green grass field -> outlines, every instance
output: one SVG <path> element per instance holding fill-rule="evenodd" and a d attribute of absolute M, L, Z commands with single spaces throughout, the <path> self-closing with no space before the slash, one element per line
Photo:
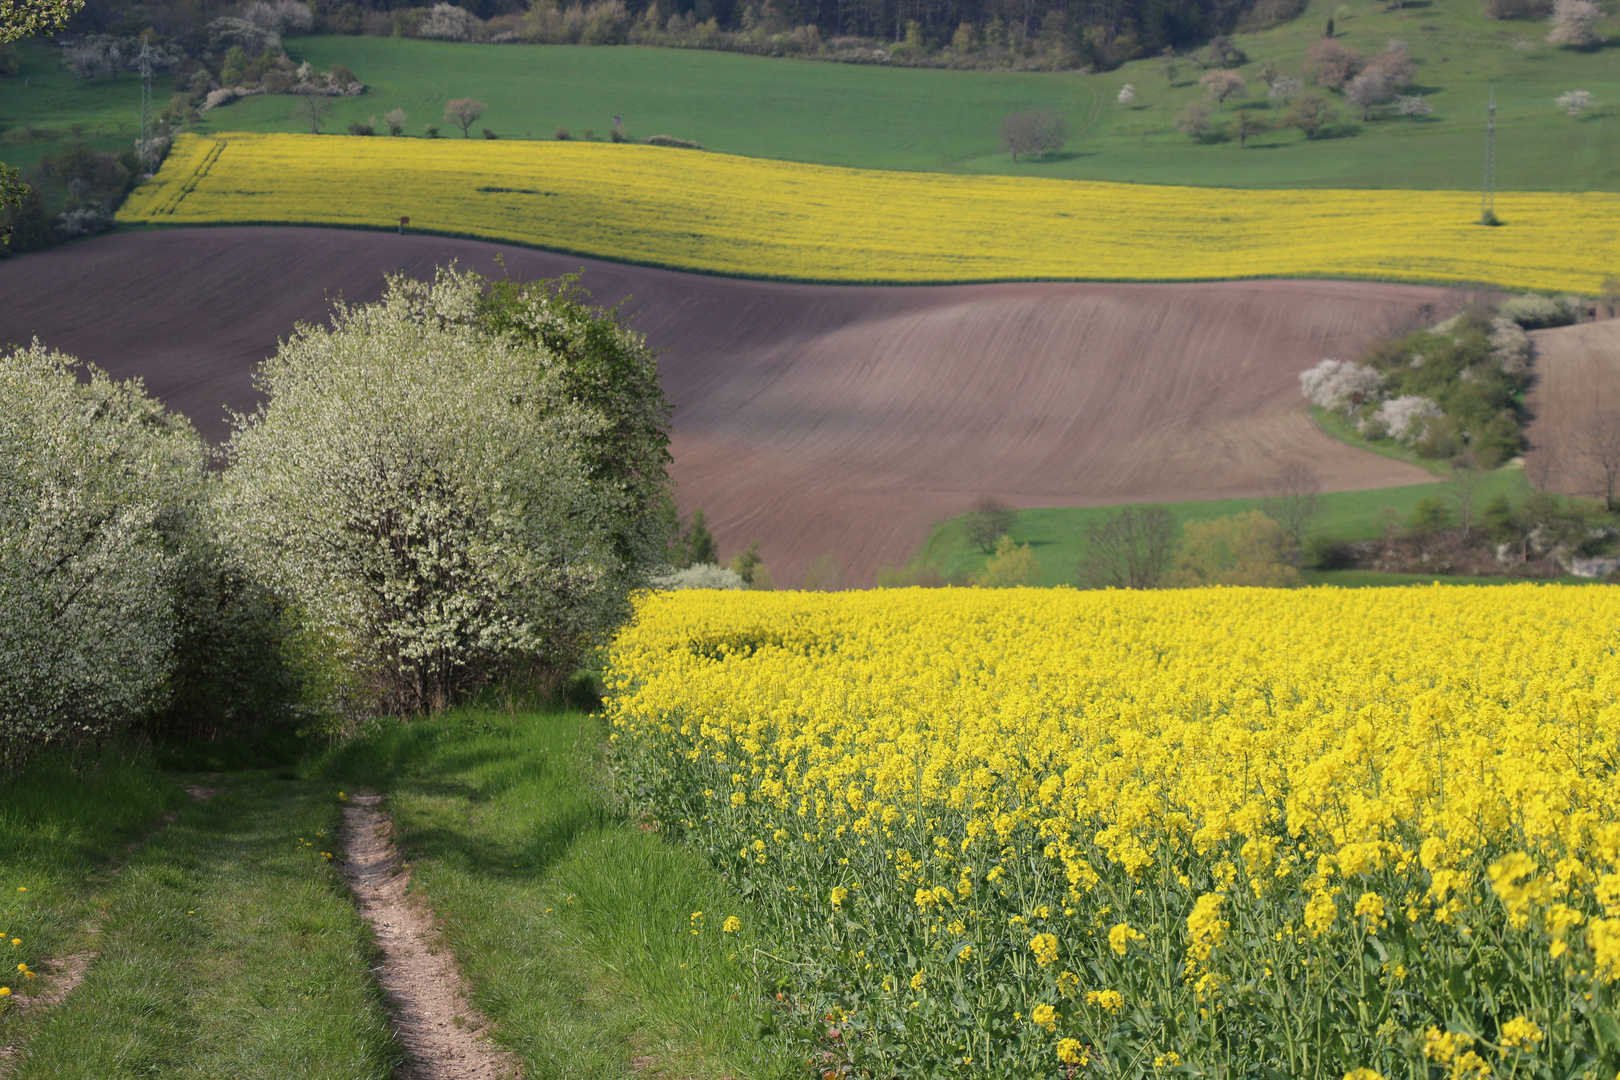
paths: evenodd
<path fill-rule="evenodd" d="M 631 1057 L 650 1059 L 661 1076 L 797 1076 L 776 1040 L 764 1039 L 762 995 L 747 966 L 755 922 L 749 902 L 735 894 L 694 849 L 675 846 L 614 812 L 597 759 L 606 732 L 599 719 L 578 713 L 504 714 L 468 710 L 381 729 L 311 766 L 332 785 L 367 785 L 388 793 L 399 842 L 414 871 L 413 888 L 437 913 L 476 1001 L 500 1027 L 502 1042 L 522 1056 L 527 1078 L 632 1076 Z M 719 927 L 728 914 L 740 917 L 742 931 L 725 935 Z M 701 934 L 691 934 L 694 911 L 705 912 Z"/>
<path fill-rule="evenodd" d="M 1421 123 L 1392 119 L 1339 124 L 1339 136 L 1306 143 L 1296 130 L 1261 136 L 1243 150 L 1234 142 L 1197 146 L 1173 128 L 1174 113 L 1201 94 L 1197 66 L 1184 60 L 1176 86 L 1169 86 L 1157 60 L 1142 60 L 1103 74 L 981 72 L 888 68 L 633 47 L 497 46 L 353 37 L 292 38 L 289 52 L 318 66 L 346 63 L 369 85 L 366 96 L 340 101 L 326 126 L 331 133 L 397 106 L 407 111 L 410 135 L 441 120 L 446 99 L 471 95 L 490 105 L 480 122 L 506 138 L 550 138 L 557 127 L 605 137 L 616 114 L 634 138 L 666 133 L 738 155 L 889 169 L 990 173 L 1239 187 L 1476 188 L 1480 179 L 1486 86 L 1494 85 L 1499 106 L 1498 186 L 1505 190 L 1620 190 L 1620 67 L 1611 51 L 1571 52 L 1546 45 L 1541 23 L 1487 21 L 1475 0 L 1437 0 L 1388 12 L 1382 3 L 1359 0 L 1336 7 L 1340 40 L 1366 52 L 1382 50 L 1392 36 L 1408 41 L 1435 116 Z M 0 147 L 0 160 L 27 167 L 75 129 L 106 149 L 127 146 L 138 122 L 138 81 L 131 75 L 87 85 L 71 79 L 48 46 L 24 43 L 22 75 L 0 81 L 0 132 L 32 124 L 54 135 Z M 1074 135 L 1065 150 L 1044 161 L 1013 162 L 996 148 L 996 125 L 1008 110 L 1053 107 L 1067 115 Z M 1255 71 L 1268 58 L 1297 74 L 1305 51 L 1320 36 L 1328 8 L 1317 4 L 1291 24 L 1236 39 L 1252 59 L 1240 70 L 1258 90 L 1249 104 L 1267 109 Z M 256 97 L 205 114 L 199 130 L 300 131 L 287 97 Z M 1590 90 L 1605 107 L 1576 122 L 1556 111 L 1552 99 L 1573 87 Z M 1119 106 L 1115 95 L 1128 82 L 1139 91 L 1134 107 Z M 165 83 L 153 93 L 160 107 L 171 91 Z"/>
<path fill-rule="evenodd" d="M 647 1075 L 764 1078 L 793 1074 L 749 971 L 754 916 L 701 857 L 624 818 L 606 794 L 599 758 L 605 732 L 599 719 L 576 712 L 513 713 L 466 710 L 408 724 L 379 724 L 369 735 L 281 768 L 241 768 L 252 747 L 183 747 L 163 763 L 215 761 L 239 767 L 190 777 L 163 774 L 151 754 L 107 747 L 99 761 L 45 759 L 6 782 L 0 824 L 0 971 L 0 1045 L 20 1050 L 0 1063 L 7 1080 L 165 1077 L 186 1080 L 383 1079 L 404 1060 L 371 969 L 380 956 L 346 886 L 322 851 L 339 852 L 340 790 L 370 785 L 385 793 L 416 893 L 434 907 L 472 992 L 532 1080 Z M 49 974 L 51 959 L 95 951 L 81 984 L 59 1004 L 34 1009 L 13 1006 L 49 979 L 25 983 L 15 964 Z M 183 794 L 181 780 L 217 789 L 206 803 Z M 690 934 L 692 911 L 710 914 L 700 935 Z M 726 914 L 741 918 L 741 933 L 720 932 Z"/>
<path fill-rule="evenodd" d="M 1034 584 L 1052 586 L 1076 583 L 1076 567 L 1086 551 L 1086 529 L 1091 522 L 1117 511 L 1119 506 L 1034 508 L 1020 511 L 1010 535 L 1017 543 L 1029 545 L 1040 562 L 1043 574 Z M 1445 482 L 1321 495 L 1320 509 L 1307 531 L 1346 540 L 1370 539 L 1380 534 L 1388 519 L 1404 525 L 1419 500 L 1431 496 L 1446 497 L 1451 485 Z M 974 573 L 984 565 L 987 556 L 966 539 L 960 518 L 938 525 L 918 551 L 916 561 L 937 566 L 947 578 Z M 1356 586 L 1442 581 L 1449 583 L 1482 583 L 1478 578 L 1388 574 L 1354 571 L 1307 571 L 1306 576 L 1311 583 Z M 1265 508 L 1264 500 L 1258 498 L 1199 501 L 1163 504 L 1174 516 L 1178 526 Z M 1477 497 L 1480 506 L 1501 493 L 1518 500 L 1529 490 L 1521 469 L 1505 467 L 1485 477 Z M 1564 578 L 1569 583 L 1588 579 Z M 1486 582 L 1499 582 L 1504 579 L 1482 579 Z"/>

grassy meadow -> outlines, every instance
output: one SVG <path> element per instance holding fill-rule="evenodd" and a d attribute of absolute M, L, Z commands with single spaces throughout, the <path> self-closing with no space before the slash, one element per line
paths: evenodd
<path fill-rule="evenodd" d="M 99 763 L 43 759 L 11 781 L 0 807 L 1 961 L 41 973 L 39 979 L 0 974 L 0 1045 L 20 1048 L 7 1078 L 364 1078 L 393 1076 L 403 1059 L 370 968 L 380 956 L 327 852 L 339 854 L 340 791 L 369 785 L 388 794 L 398 841 L 414 873 L 413 888 L 438 914 L 474 995 L 532 1079 L 635 1076 L 634 1059 L 680 1075 L 771 1077 L 788 1074 L 742 957 L 753 943 L 751 910 L 701 858 L 627 819 L 612 796 L 601 765 L 602 721 L 579 713 L 464 710 L 404 725 L 390 722 L 336 749 L 316 749 L 297 766 L 244 768 L 262 749 L 202 746 L 166 757 L 189 764 L 212 757 L 237 767 L 207 773 L 165 774 L 147 751 L 112 753 Z M 59 1004 L 30 1009 L 26 999 L 49 988 L 50 959 L 94 951 L 81 984 Z M 727 914 L 741 915 L 749 932 L 721 934 Z M 707 934 L 692 935 L 692 911 L 712 914 Z M 186 796 L 182 782 L 215 789 L 208 802 Z"/>
<path fill-rule="evenodd" d="M 1090 524 L 1118 511 L 1118 506 L 1037 507 L 1019 511 L 1010 535 L 1019 545 L 1029 545 L 1041 565 L 1041 575 L 1033 584 L 1043 586 L 1074 585 L 1077 565 L 1087 551 L 1086 529 Z M 1318 511 L 1307 532 L 1354 541 L 1378 537 L 1391 522 L 1404 527 L 1420 499 L 1447 496 L 1450 484 L 1441 482 L 1359 491 L 1321 493 Z M 914 557 L 915 562 L 936 566 L 948 578 L 978 572 L 989 557 L 966 538 L 962 518 L 937 524 Z M 1399 585 L 1440 581 L 1455 584 L 1499 584 L 1509 579 L 1390 574 L 1359 570 L 1305 570 L 1309 583 L 1346 586 Z M 1178 528 L 1192 521 L 1206 521 L 1266 508 L 1266 499 L 1252 498 L 1161 503 L 1174 517 Z M 1487 474 L 1476 497 L 1480 506 L 1500 494 L 1519 500 L 1530 490 L 1521 469 L 1509 467 Z M 1560 580 L 1574 584 L 1589 580 L 1571 577 Z"/>
<path fill-rule="evenodd" d="M 633 138 L 667 133 L 729 154 L 850 167 L 1262 188 L 1473 188 L 1479 182 L 1486 87 L 1494 85 L 1499 108 L 1498 186 L 1504 190 L 1620 191 L 1620 70 L 1609 51 L 1561 51 L 1544 43 L 1542 23 L 1484 19 L 1475 0 L 1434 0 L 1393 11 L 1371 0 L 1333 6 L 1340 41 L 1368 53 L 1381 51 L 1391 37 L 1407 40 L 1435 115 L 1419 123 L 1393 118 L 1363 123 L 1346 111 L 1327 136 L 1308 143 L 1293 129 L 1260 136 L 1243 149 L 1235 140 L 1197 146 L 1173 127 L 1175 113 L 1202 94 L 1196 64 L 1184 60 L 1172 86 L 1157 59 L 1137 60 L 1109 73 L 1022 73 L 889 68 L 638 47 L 476 45 L 399 39 L 319 36 L 289 39 L 289 53 L 321 67 L 344 63 L 369 86 L 364 97 L 339 100 L 326 125 L 332 133 L 398 106 L 408 113 L 407 134 L 420 137 L 426 124 L 440 125 L 447 98 L 472 96 L 490 105 L 480 123 L 506 139 L 549 139 L 558 127 L 604 139 L 616 114 Z M 139 80 L 128 74 L 87 84 L 71 79 L 51 46 L 23 43 L 21 73 L 0 82 L 0 160 L 29 167 L 77 130 L 104 150 L 126 147 L 138 124 Z M 1225 104 L 1226 115 L 1243 106 L 1270 111 L 1255 71 L 1267 59 L 1296 74 L 1331 9 L 1314 4 L 1292 23 L 1235 38 L 1251 59 L 1238 70 L 1251 84 L 1250 98 Z M 1016 163 L 997 149 L 996 126 L 1007 111 L 1053 107 L 1066 116 L 1073 137 L 1061 153 Z M 251 97 L 203 115 L 199 132 L 308 130 L 293 115 L 290 97 Z M 1590 90 L 1605 107 L 1574 122 L 1555 110 L 1552 99 L 1574 87 Z M 1138 90 L 1134 106 L 1118 105 L 1117 91 L 1128 82 Z M 160 79 L 153 96 L 160 109 L 171 89 Z M 46 133 L 30 139 L 24 124 Z"/>

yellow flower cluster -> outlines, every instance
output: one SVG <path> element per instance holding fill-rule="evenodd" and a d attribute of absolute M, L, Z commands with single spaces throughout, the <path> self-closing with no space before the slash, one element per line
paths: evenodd
<path fill-rule="evenodd" d="M 1613 1077 L 1620 1063 L 1620 874 L 1620 591 L 1606 587 L 1389 588 L 1385 590 L 924 590 L 834 594 L 683 592 L 648 597 L 612 647 L 609 703 L 616 770 L 647 811 L 711 854 L 762 907 L 761 939 L 801 962 L 779 973 L 813 1011 L 850 1010 L 844 1043 L 877 1073 L 884 1053 L 911 1068 L 972 1058 L 985 1075 L 1044 1075 L 1083 1056 L 1100 1075 L 1123 1076 L 1159 1060 L 1226 1075 L 1482 1075 L 1552 1051 Z M 843 879 L 862 884 L 833 907 L 803 904 Z"/>
<path fill-rule="evenodd" d="M 1328 276 L 1435 282 L 1488 281 L 1504 286 L 1594 292 L 1620 262 L 1620 195 L 1612 193 L 1500 193 L 1496 203 L 1506 227 L 1480 228 L 1477 193 L 1437 191 L 1242 190 L 849 169 L 644 146 L 546 142 L 336 138 L 288 134 L 181 135 L 157 177 L 132 193 L 117 217 L 124 224 L 296 223 L 390 229 L 407 216 L 413 229 L 509 241 L 573 253 L 715 273 L 819 281 L 961 282 L 1016 279 L 1175 280 L 1273 276 Z"/>

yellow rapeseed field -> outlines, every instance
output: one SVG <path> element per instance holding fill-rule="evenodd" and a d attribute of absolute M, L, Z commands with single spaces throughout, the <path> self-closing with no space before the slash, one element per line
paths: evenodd
<path fill-rule="evenodd" d="M 1437 587 L 1365 590 L 900 590 L 837 594 L 688 592 L 650 596 L 611 649 L 613 765 L 630 798 L 659 826 L 702 847 L 752 901 L 759 949 L 747 958 L 817 1062 L 863 1075 L 1326 1077 L 1616 1077 L 1620 1063 L 1620 591 L 1613 587 Z"/>
<path fill-rule="evenodd" d="M 1241 190 L 875 171 L 800 164 L 640 145 L 342 137 L 277 134 L 182 135 L 155 180 L 137 188 L 118 215 L 121 222 L 167 224 L 280 223 L 391 227 L 406 215 L 415 229 L 518 242 L 567 252 L 707 272 L 833 282 L 960 282 L 1015 279 L 1176 280 L 1271 276 L 1330 276 L 1437 282 L 1484 281 L 1507 287 L 1592 292 L 1620 267 L 1620 195 L 1605 193 L 1501 193 L 1496 202 L 1505 227 L 1479 227 L 1477 193 L 1436 191 Z"/>

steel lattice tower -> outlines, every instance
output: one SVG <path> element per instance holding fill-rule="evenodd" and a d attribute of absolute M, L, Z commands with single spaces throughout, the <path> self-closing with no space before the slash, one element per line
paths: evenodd
<path fill-rule="evenodd" d="M 1481 224 L 1489 225 L 1495 223 L 1494 211 L 1496 107 L 1493 86 L 1489 92 L 1487 111 L 1486 141 L 1482 195 Z"/>

